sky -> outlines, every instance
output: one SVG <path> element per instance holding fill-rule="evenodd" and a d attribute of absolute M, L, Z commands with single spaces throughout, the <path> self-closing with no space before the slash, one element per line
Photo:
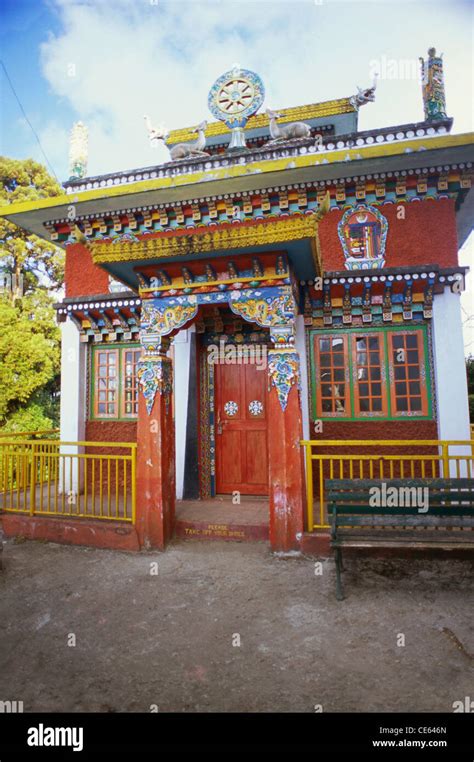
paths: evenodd
<path fill-rule="evenodd" d="M 207 109 L 207 92 L 217 77 L 236 63 L 259 73 L 267 91 L 264 107 L 280 108 L 350 96 L 371 83 L 375 71 L 379 72 L 375 103 L 362 107 L 359 117 L 359 130 L 419 121 L 423 116 L 418 60 L 433 45 L 444 57 L 447 111 L 454 119 L 454 134 L 473 130 L 473 0 L 375 0 L 371 2 L 356 0 L 171 0 L 0 0 L 0 56 L 52 169 L 61 181 L 68 178 L 68 138 L 73 123 L 81 119 L 89 129 L 89 176 L 151 165 L 167 160 L 165 147 L 151 148 L 144 125 L 143 114 L 149 114 L 153 123 L 164 123 L 168 129 L 191 126 L 210 116 Z M 0 69 L 1 102 L 0 153 L 16 158 L 32 157 L 45 163 L 45 158 L 3 74 Z M 466 321 L 474 312 L 474 292 L 471 285 L 463 300 Z M 474 352 L 474 319 L 465 324 L 466 350 Z M 473 235 L 459 256 L 463 265 L 473 261 Z"/>

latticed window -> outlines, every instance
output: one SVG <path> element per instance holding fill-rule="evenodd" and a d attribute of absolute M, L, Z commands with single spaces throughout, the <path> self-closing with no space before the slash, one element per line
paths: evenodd
<path fill-rule="evenodd" d="M 138 414 L 138 386 L 136 372 L 136 368 L 140 355 L 140 349 L 128 349 L 122 351 L 123 388 L 122 407 L 122 415 L 125 417 L 136 417 Z"/>
<path fill-rule="evenodd" d="M 318 394 L 318 406 L 322 414 L 335 415 L 349 415 L 349 392 L 348 375 L 346 374 L 347 336 L 343 335 L 325 336 L 316 338 L 318 377 L 319 375 Z"/>
<path fill-rule="evenodd" d="M 427 415 L 427 399 L 425 391 L 425 368 L 421 360 L 423 356 L 422 337 L 417 331 L 405 334 L 389 334 L 390 358 L 390 363 L 394 381 L 391 385 L 392 407 L 396 414 L 414 414 Z"/>
<path fill-rule="evenodd" d="M 95 386 L 95 412 L 98 417 L 117 417 L 118 411 L 118 350 L 107 350 L 96 352 L 96 365 L 95 369 L 96 373 Z"/>
<path fill-rule="evenodd" d="M 428 357 L 424 339 L 424 329 L 387 330 L 360 332 L 352 330 L 329 334 L 313 333 L 312 352 L 312 371 L 314 415 L 318 418 L 340 418 L 363 419 L 369 417 L 381 418 L 430 417 Z"/>
<path fill-rule="evenodd" d="M 376 335 L 352 336 L 354 379 L 354 401 L 355 415 L 374 414 L 386 414 L 387 412 L 383 338 L 383 334 L 374 334 Z"/>
<path fill-rule="evenodd" d="M 136 418 L 138 414 L 138 401 L 137 366 L 141 350 L 135 346 L 127 346 L 108 349 L 94 348 L 93 353 L 92 371 L 93 375 L 91 409 L 92 418 L 122 419 Z"/>

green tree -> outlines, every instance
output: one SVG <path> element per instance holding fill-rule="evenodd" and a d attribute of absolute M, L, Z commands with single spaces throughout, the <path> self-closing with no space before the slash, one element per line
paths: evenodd
<path fill-rule="evenodd" d="M 3 277 L 4 286 L 0 295 L 0 427 L 5 431 L 17 431 L 47 429 L 57 424 L 58 393 L 60 361 L 60 335 L 52 305 L 55 300 L 51 294 L 62 286 L 64 271 L 64 253 L 55 245 L 30 234 L 0 217 L 0 271 Z M 51 197 L 61 194 L 61 188 L 42 165 L 30 159 L 23 161 L 0 157 L 0 206 Z"/>
<path fill-rule="evenodd" d="M 12 276 L 13 287 L 11 294 L 14 299 L 37 288 L 57 289 L 63 283 L 64 269 L 64 252 L 53 244 L 28 233 L 7 220 L 0 218 L 0 247 L 2 271 Z M 16 160 L 0 156 L 0 207 L 11 204 L 37 200 L 59 195 L 62 189 L 42 165 L 30 159 L 24 160 Z"/>
<path fill-rule="evenodd" d="M 24 430 L 24 423 L 27 429 L 48 428 L 56 423 L 54 399 L 57 395 L 58 378 L 60 366 L 60 333 L 55 321 L 54 312 L 49 295 L 40 289 L 33 293 L 13 302 L 6 296 L 0 299 L 0 424 L 7 430 Z"/>

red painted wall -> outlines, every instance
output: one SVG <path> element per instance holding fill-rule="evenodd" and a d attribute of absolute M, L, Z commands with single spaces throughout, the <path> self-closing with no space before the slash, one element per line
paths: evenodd
<path fill-rule="evenodd" d="M 90 420 L 86 422 L 86 441 L 97 442 L 121 442 L 128 443 L 136 442 L 137 425 L 137 421 L 92 421 Z"/>
<path fill-rule="evenodd" d="M 314 430 L 311 439 L 346 440 L 366 440 L 378 441 L 387 439 L 422 440 L 432 440 L 438 438 L 436 421 L 418 421 L 408 420 L 386 421 L 374 421 L 369 419 L 362 421 L 323 421 L 323 432 L 313 436 Z"/>
<path fill-rule="evenodd" d="M 99 267 L 93 264 L 91 255 L 87 248 L 79 243 L 68 246 L 66 252 L 65 275 L 65 289 L 66 297 L 73 297 L 100 294 L 107 294 L 109 282 L 107 273 Z"/>
<path fill-rule="evenodd" d="M 437 264 L 444 267 L 456 266 L 458 262 L 458 248 L 455 216 L 454 199 L 440 199 L 389 205 L 377 207 L 388 221 L 388 231 L 385 258 L 385 267 L 392 267 L 416 265 Z M 344 270 L 344 257 L 342 247 L 338 236 L 337 227 L 344 210 L 329 211 L 319 224 L 319 233 L 324 271 Z M 405 219 L 397 219 L 397 213 L 401 205 L 405 209 Z"/>

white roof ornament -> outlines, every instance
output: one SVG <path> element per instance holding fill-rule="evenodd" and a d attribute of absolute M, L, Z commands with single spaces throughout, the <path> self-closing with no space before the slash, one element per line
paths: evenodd
<path fill-rule="evenodd" d="M 151 147 L 157 148 L 160 142 L 165 140 L 168 134 L 168 130 L 165 125 L 161 123 L 154 128 L 152 124 L 149 115 L 144 116 L 145 123 L 149 138 Z"/>
<path fill-rule="evenodd" d="M 86 176 L 87 172 L 88 156 L 88 129 L 81 121 L 74 123 L 70 134 L 69 157 L 69 165 L 70 179 L 82 178 Z"/>
<path fill-rule="evenodd" d="M 357 86 L 357 94 L 353 96 L 349 99 L 352 106 L 353 106 L 357 109 L 361 106 L 367 103 L 375 101 L 375 89 L 376 91 L 378 73 L 375 73 L 373 81 L 372 86 L 364 89 Z"/>

